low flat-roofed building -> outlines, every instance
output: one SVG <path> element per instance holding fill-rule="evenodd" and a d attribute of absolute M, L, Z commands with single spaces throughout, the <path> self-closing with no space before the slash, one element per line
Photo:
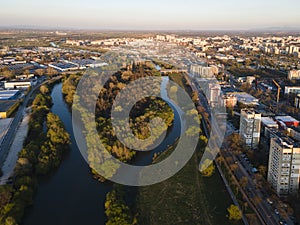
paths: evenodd
<path fill-rule="evenodd" d="M 296 140 L 300 142 L 300 127 L 296 127 L 292 126 L 291 127 L 287 127 L 287 129 L 289 136 Z"/>
<path fill-rule="evenodd" d="M 4 83 L 5 90 L 6 89 L 26 89 L 36 84 L 34 83 L 36 82 L 29 80 L 24 80 L 20 81 L 8 81 Z"/>
<path fill-rule="evenodd" d="M 285 89 L 285 94 L 300 94 L 300 86 L 286 86 Z"/>
<path fill-rule="evenodd" d="M 227 94 L 235 95 L 237 98 L 238 103 L 240 103 L 246 105 L 257 105 L 259 104 L 259 100 L 251 95 L 247 93 L 243 92 L 228 92 Z"/>
<path fill-rule="evenodd" d="M 76 70 L 80 69 L 78 65 L 74 63 L 70 62 L 66 62 L 62 61 L 63 62 L 53 63 L 49 64 L 48 66 L 53 68 L 61 72 L 72 71 L 72 70 Z"/>
<path fill-rule="evenodd" d="M 16 110 L 19 105 L 19 101 L 15 100 L 0 100 L 0 118 L 3 119 L 7 118 Z"/>
<path fill-rule="evenodd" d="M 261 127 L 262 127 L 261 131 L 265 133 L 265 129 L 268 128 L 273 128 L 278 129 L 279 126 L 278 125 L 272 118 L 268 117 L 261 117 Z"/>
<path fill-rule="evenodd" d="M 21 94 L 22 93 L 18 90 L 1 90 L 0 93 L 0 100 L 14 100 L 18 98 Z"/>
<path fill-rule="evenodd" d="M 275 118 L 278 122 L 282 124 L 283 123 L 287 126 L 293 126 L 298 127 L 299 125 L 299 121 L 294 118 L 290 116 L 276 116 Z"/>

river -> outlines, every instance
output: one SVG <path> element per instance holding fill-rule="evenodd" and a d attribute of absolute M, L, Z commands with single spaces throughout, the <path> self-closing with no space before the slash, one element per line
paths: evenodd
<path fill-rule="evenodd" d="M 112 183 L 109 182 L 101 183 L 94 179 L 90 173 L 90 169 L 80 153 L 75 141 L 72 126 L 72 117 L 67 105 L 65 104 L 61 90 L 62 86 L 61 83 L 54 86 L 51 95 L 53 101 L 53 105 L 51 111 L 59 116 L 71 138 L 70 152 L 66 154 L 61 164 L 57 170 L 53 171 L 51 175 L 39 179 L 39 184 L 37 192 L 34 198 L 34 202 L 32 207 L 26 211 L 26 215 L 23 224 L 28 225 L 98 225 L 105 224 L 106 219 L 104 209 L 105 196 L 112 189 Z M 144 154 L 139 154 L 132 163 L 139 165 L 146 165 L 151 163 L 154 153 L 163 151 L 179 137 L 181 128 L 180 129 L 179 114 L 174 110 L 176 106 L 170 105 L 175 112 L 174 117 L 174 124 L 167 137 L 162 144 L 152 151 Z M 168 99 L 165 88 L 168 81 L 167 77 L 163 78 L 161 95 Z"/>

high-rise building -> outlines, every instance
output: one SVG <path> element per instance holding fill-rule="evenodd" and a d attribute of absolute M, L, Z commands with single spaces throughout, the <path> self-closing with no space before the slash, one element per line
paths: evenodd
<path fill-rule="evenodd" d="M 296 194 L 299 189 L 300 167 L 300 147 L 299 143 L 293 141 L 293 140 L 282 134 L 281 137 L 276 137 L 271 139 L 270 148 L 269 160 L 268 171 L 268 181 L 276 191 L 278 195 Z"/>
<path fill-rule="evenodd" d="M 216 73 L 217 75 L 218 71 L 215 66 L 209 66 L 193 64 L 193 65 L 190 66 L 190 73 L 191 73 L 196 77 L 209 78 L 213 78 L 215 73 Z"/>
<path fill-rule="evenodd" d="M 260 139 L 261 119 L 261 115 L 260 113 L 256 113 L 253 109 L 243 109 L 241 110 L 240 123 L 240 128 L 239 132 L 242 139 L 247 146 L 253 148 L 257 147 L 259 143 Z"/>
<path fill-rule="evenodd" d="M 221 89 L 220 85 L 216 84 L 209 84 L 208 86 L 209 90 L 208 94 L 209 94 L 208 98 L 209 102 L 210 105 L 213 106 L 218 105 L 220 96 L 221 94 Z"/>

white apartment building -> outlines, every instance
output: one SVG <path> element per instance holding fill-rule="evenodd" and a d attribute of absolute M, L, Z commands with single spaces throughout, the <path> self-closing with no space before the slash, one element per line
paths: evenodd
<path fill-rule="evenodd" d="M 241 110 L 240 123 L 240 128 L 239 133 L 242 139 L 247 146 L 253 148 L 257 147 L 259 143 L 260 139 L 261 119 L 261 114 L 257 113 L 252 109 L 243 109 Z"/>
<path fill-rule="evenodd" d="M 295 194 L 298 192 L 299 188 L 300 166 L 300 145 L 289 138 L 285 136 L 275 138 L 271 138 L 269 159 L 268 172 L 268 181 L 276 191 L 278 195 L 282 195 Z"/>
<path fill-rule="evenodd" d="M 293 93 L 296 94 L 300 94 L 300 86 L 286 86 L 285 89 L 285 94 L 289 94 Z"/>
<path fill-rule="evenodd" d="M 195 77 L 210 78 L 214 77 L 214 75 L 216 71 L 216 67 L 210 67 L 202 65 L 201 65 L 194 64 L 190 66 L 190 72 L 195 75 L 193 76 Z"/>

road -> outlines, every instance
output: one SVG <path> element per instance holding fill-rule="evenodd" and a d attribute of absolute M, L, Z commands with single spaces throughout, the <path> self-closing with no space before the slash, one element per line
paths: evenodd
<path fill-rule="evenodd" d="M 238 181 L 243 177 L 248 177 L 248 183 L 246 188 L 247 194 L 248 199 L 252 199 L 252 197 L 257 197 L 262 200 L 259 202 L 252 203 L 255 207 L 258 218 L 260 218 L 262 224 L 275 225 L 279 224 L 279 216 L 275 214 L 274 210 L 273 210 L 271 205 L 267 201 L 267 200 L 262 193 L 261 189 L 256 188 L 256 184 L 253 181 L 253 174 L 249 174 L 241 163 L 239 158 L 238 160 L 235 155 L 228 151 L 228 152 L 224 153 L 231 157 L 232 157 L 238 166 L 238 169 L 235 171 L 235 175 Z M 190 81 L 193 91 L 197 91 L 199 95 L 199 104 L 203 106 L 207 112 L 211 115 L 210 107 L 208 103 L 204 94 L 199 85 L 195 86 L 192 81 L 191 83 Z M 211 130 L 215 132 L 214 134 L 209 134 L 219 138 L 222 133 L 223 132 L 219 132 L 219 127 L 215 119 L 210 117 L 210 124 Z M 207 121 L 202 119 L 202 123 L 204 128 L 204 132 L 209 136 L 208 132 L 209 130 L 207 125 Z M 287 224 L 291 225 L 293 224 L 291 220 L 287 218 Z M 225 184 L 226 186 L 226 182 L 224 180 Z"/>
<path fill-rule="evenodd" d="M 0 146 L 0 168 L 2 168 L 7 156 L 10 149 L 10 147 L 14 139 L 17 129 L 23 118 L 23 114 L 27 104 L 30 99 L 32 95 L 41 85 L 45 84 L 51 80 L 48 80 L 44 81 L 40 80 L 40 82 L 30 90 L 30 91 L 26 96 L 23 102 L 19 107 L 17 113 L 16 113 L 14 118 L 10 125 L 6 134 L 2 141 L 1 145 Z M 53 80 L 62 78 L 60 76 L 52 79 Z"/>

